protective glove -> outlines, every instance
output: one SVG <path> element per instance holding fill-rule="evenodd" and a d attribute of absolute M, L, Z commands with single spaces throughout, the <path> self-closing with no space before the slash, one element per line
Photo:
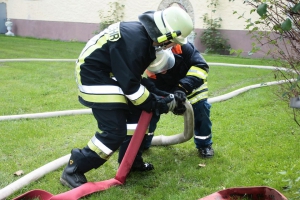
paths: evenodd
<path fill-rule="evenodd" d="M 181 103 L 177 105 L 172 112 L 174 112 L 172 113 L 176 115 L 180 115 L 184 114 L 185 110 L 186 112 L 186 108 L 184 104 L 182 103 Z"/>
<path fill-rule="evenodd" d="M 177 103 L 174 97 L 173 100 L 167 104 L 169 108 L 169 111 L 173 111 L 177 105 Z"/>
<path fill-rule="evenodd" d="M 168 113 L 169 111 L 169 107 L 168 103 L 169 103 L 174 100 L 174 96 L 175 95 L 171 94 L 166 97 L 160 97 L 153 94 L 154 97 L 155 95 L 155 100 L 154 102 L 153 109 L 156 115 L 161 115 L 159 114 Z"/>
<path fill-rule="evenodd" d="M 178 104 L 181 104 L 186 101 L 186 96 L 185 92 L 184 92 L 180 90 L 175 90 L 174 93 L 175 99 Z"/>

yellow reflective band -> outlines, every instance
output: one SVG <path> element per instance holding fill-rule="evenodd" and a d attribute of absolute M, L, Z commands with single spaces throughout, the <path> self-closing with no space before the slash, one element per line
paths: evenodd
<path fill-rule="evenodd" d="M 127 130 L 127 135 L 130 136 L 134 135 L 134 131 L 136 130 Z M 148 128 L 147 131 L 145 132 L 146 136 L 148 132 Z"/>
<path fill-rule="evenodd" d="M 102 151 L 90 140 L 88 143 L 88 146 L 89 148 L 100 156 L 100 158 L 107 160 L 110 158 L 113 153 L 109 154 L 111 155 L 106 154 Z"/>
<path fill-rule="evenodd" d="M 132 136 L 133 135 L 135 130 L 137 126 L 137 124 L 129 124 L 125 125 L 127 126 L 127 135 Z"/>
<path fill-rule="evenodd" d="M 135 92 L 131 94 L 126 94 L 126 97 L 132 101 L 137 99 L 141 97 L 144 93 L 146 89 L 145 86 L 144 86 L 140 84 L 138 90 Z"/>
<path fill-rule="evenodd" d="M 135 130 L 127 130 L 127 134 L 128 136 L 132 136 L 133 135 Z"/>
<path fill-rule="evenodd" d="M 134 134 L 134 130 L 135 131 L 138 124 L 127 124 L 127 134 L 128 136 L 132 136 Z M 149 131 L 147 129 L 147 132 L 145 134 Z"/>
<path fill-rule="evenodd" d="M 83 64 L 79 61 L 84 59 L 79 59 L 78 63 L 76 64 L 75 71 L 75 75 L 77 84 L 81 84 L 79 85 L 83 84 L 81 83 L 80 70 L 81 72 L 80 65 Z"/>
<path fill-rule="evenodd" d="M 76 66 L 75 73 L 76 71 L 77 84 L 78 84 L 82 85 L 81 81 L 80 72 L 80 65 L 84 63 L 84 59 L 97 49 L 102 47 L 103 45 L 107 43 L 107 38 L 110 36 L 107 34 L 105 35 L 100 37 L 97 42 L 93 45 L 87 48 L 79 58 L 77 63 Z"/>
<path fill-rule="evenodd" d="M 146 100 L 149 96 L 150 95 L 149 91 L 145 88 L 144 93 L 141 95 L 143 96 L 141 96 L 137 99 L 136 100 L 132 100 L 132 103 L 135 105 L 139 105 L 146 101 Z"/>
<path fill-rule="evenodd" d="M 101 103 L 123 103 L 127 104 L 127 100 L 126 100 L 125 96 L 121 95 L 116 95 L 118 94 L 112 95 L 114 94 L 108 95 L 94 95 L 81 93 L 79 90 L 78 95 L 81 97 L 86 101 L 90 102 Z"/>
<path fill-rule="evenodd" d="M 208 91 L 204 91 L 206 92 L 203 92 L 190 99 L 188 99 L 191 104 L 193 104 L 201 100 L 208 98 Z"/>
<path fill-rule="evenodd" d="M 207 86 L 207 82 L 205 82 L 205 83 L 200 86 L 200 87 L 195 90 L 196 91 L 200 91 L 204 89 L 205 89 L 209 88 Z"/>
<path fill-rule="evenodd" d="M 192 66 L 189 70 L 187 74 L 189 76 L 194 76 L 205 80 L 206 78 L 207 80 L 208 73 L 204 70 L 198 67 Z"/>
<path fill-rule="evenodd" d="M 207 82 L 206 82 L 203 84 L 198 88 L 194 90 L 193 91 L 190 95 L 187 96 L 188 98 L 193 96 L 195 93 L 200 92 L 200 91 L 208 88 L 207 86 Z"/>

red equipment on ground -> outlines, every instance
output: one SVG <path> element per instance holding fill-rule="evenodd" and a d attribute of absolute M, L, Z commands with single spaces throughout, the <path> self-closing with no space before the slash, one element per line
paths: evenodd
<path fill-rule="evenodd" d="M 120 166 L 115 177 L 111 179 L 98 182 L 89 182 L 81 186 L 60 194 L 54 195 L 46 191 L 37 189 L 36 190 L 32 190 L 17 197 L 12 200 L 25 200 L 37 198 L 40 200 L 60 200 L 65 199 L 72 200 L 76 200 L 81 198 L 92 193 L 105 190 L 113 186 L 120 185 L 124 184 L 129 173 L 132 165 L 147 129 L 153 113 L 148 113 L 143 111 L 134 134 Z M 274 189 L 269 187 L 260 186 L 256 187 L 244 187 L 230 188 L 219 191 L 205 197 L 198 199 L 201 200 L 236 200 L 240 199 L 263 200 L 288 200 L 281 193 Z"/>
<path fill-rule="evenodd" d="M 37 189 L 38 190 L 32 190 L 17 197 L 12 200 L 20 200 L 37 198 L 40 200 L 63 200 L 61 199 L 75 200 L 98 191 L 102 191 L 116 185 L 120 185 L 125 183 L 127 175 L 129 174 L 132 165 L 145 134 L 148 128 L 152 115 L 152 113 L 148 113 L 143 111 L 141 115 L 136 129 L 134 133 L 131 141 L 126 152 L 115 177 L 111 179 L 103 181 L 97 182 L 89 182 L 82 185 L 67 192 L 56 195 L 54 195 L 46 191 Z"/>
<path fill-rule="evenodd" d="M 260 186 L 256 186 L 258 187 L 242 187 L 230 188 L 222 190 L 207 196 L 199 199 L 200 200 L 240 200 L 244 199 L 251 200 L 287 200 L 287 198 L 283 196 L 280 192 L 272 188 L 268 187 Z"/>

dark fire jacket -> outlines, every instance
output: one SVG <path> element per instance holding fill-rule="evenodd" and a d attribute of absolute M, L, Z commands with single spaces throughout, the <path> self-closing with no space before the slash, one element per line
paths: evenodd
<path fill-rule="evenodd" d="M 208 94 L 207 79 L 209 68 L 205 60 L 199 52 L 194 46 L 194 45 L 189 42 L 181 47 L 181 52 L 174 53 L 175 59 L 175 65 L 164 74 L 160 73 L 153 76 L 148 76 L 155 84 L 158 89 L 172 93 L 176 90 L 181 90 L 185 92 L 190 103 L 193 104 L 201 100 L 208 98 Z"/>
<path fill-rule="evenodd" d="M 152 45 L 153 42 L 140 22 L 121 22 L 112 25 L 88 41 L 81 53 L 76 63 L 75 75 L 78 88 L 79 101 L 84 105 L 91 108 L 110 109 L 118 108 L 127 109 L 127 100 L 129 99 L 133 104 L 146 111 L 151 111 L 152 103 L 152 98 L 150 93 L 144 86 L 140 84 L 141 76 L 150 63 L 155 59 L 155 49 Z"/>

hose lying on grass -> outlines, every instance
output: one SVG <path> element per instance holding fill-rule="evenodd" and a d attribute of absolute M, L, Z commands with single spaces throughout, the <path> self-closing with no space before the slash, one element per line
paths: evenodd
<path fill-rule="evenodd" d="M 91 109 L 77 109 L 79 110 L 74 110 L 58 111 L 50 112 L 38 113 L 28 114 L 12 115 L 0 116 L 0 121 L 13 120 L 26 119 L 45 118 L 61 116 L 73 115 L 82 114 L 90 114 L 92 113 Z M 231 92 L 226 94 L 215 97 L 209 98 L 208 101 L 210 103 L 214 103 L 224 101 L 238 95 L 247 91 L 251 89 L 268 86 L 281 84 L 296 81 L 296 79 L 291 79 L 289 80 L 284 80 L 269 82 L 247 86 Z"/>
<path fill-rule="evenodd" d="M 185 142 L 189 140 L 193 137 L 194 133 L 194 116 L 193 109 L 190 103 L 189 102 L 185 102 L 184 104 L 186 107 L 187 108 L 184 114 L 184 129 L 183 133 L 181 133 L 174 135 L 168 136 L 160 135 L 154 136 L 152 140 L 151 145 L 157 145 L 157 146 L 161 145 L 163 146 L 168 145 L 172 145 L 181 143 Z"/>
<path fill-rule="evenodd" d="M 66 164 L 70 157 L 70 153 L 69 155 L 64 156 L 49 163 L 33 171 L 14 182 L 5 187 L 0 190 L 0 199 L 3 199 L 12 194 L 16 191 L 20 189 L 34 181 L 42 177 L 48 173 L 57 169 Z M 157 136 L 153 138 L 157 145 L 165 145 L 181 143 L 186 141 L 193 137 L 193 130 L 194 124 L 193 111 L 192 106 L 187 101 L 185 104 L 187 108 L 186 112 L 184 114 L 184 132 L 176 135 L 170 136 Z M 52 114 L 46 113 L 47 117 L 52 116 Z M 43 115 L 39 113 L 38 117 L 43 117 Z M 83 114 L 85 114 L 87 110 L 84 110 Z M 69 112 L 72 113 L 81 113 L 79 112 Z M 63 114 L 60 111 L 59 114 Z"/>
<path fill-rule="evenodd" d="M 60 194 L 54 195 L 46 191 L 37 189 L 38 190 L 32 190 L 21 195 L 13 199 L 15 200 L 30 199 L 37 198 L 41 200 L 62 200 L 66 199 L 71 200 L 76 200 L 95 192 L 103 191 L 111 187 L 124 184 L 129 173 L 136 156 L 144 137 L 149 125 L 153 113 L 147 113 L 146 111 L 142 111 L 140 118 L 131 140 L 121 163 L 114 178 L 102 181 L 96 182 L 88 182 L 80 186 L 73 189 Z"/>
<path fill-rule="evenodd" d="M 51 162 L 39 168 L 28 174 L 16 181 L 5 187 L 0 190 L 0 200 L 12 194 L 16 191 L 20 189 L 50 172 L 55 170 L 59 168 L 67 163 L 70 155 L 66 155 Z M 159 136 L 154 136 L 151 145 L 169 145 L 181 143 L 187 141 L 193 137 L 193 130 L 194 124 L 192 107 L 190 103 L 186 103 L 187 110 L 184 114 L 184 132 L 176 135 L 169 136 L 157 135 Z M 92 110 L 88 109 L 83 109 L 81 110 L 63 111 L 43 113 L 31 114 L 24 115 L 2 116 L 1 115 L 0 120 L 13 120 L 31 118 L 44 118 L 58 116 L 66 115 L 85 114 L 90 114 Z M 268 82 L 268 83 L 252 85 L 220 96 L 208 99 L 208 102 L 213 103 L 223 101 L 254 88 L 273 85 L 278 84 L 282 84 L 288 81 L 276 81 L 274 82 Z"/>
<path fill-rule="evenodd" d="M 5 187 L 0 190 L 0 199 L 3 199 L 12 194 L 16 191 L 20 189 L 34 181 L 42 177 L 48 173 L 53 171 L 59 168 L 67 163 L 70 156 L 70 153 L 49 163 L 37 169 L 26 175 L 14 182 Z M 193 137 L 193 130 L 194 124 L 192 107 L 190 103 L 186 103 L 187 110 L 184 114 L 184 132 L 176 135 L 168 136 L 159 135 L 154 137 L 152 141 L 152 145 L 170 145 L 175 144 L 182 143 L 187 141 Z M 26 119 L 55 117 L 60 116 L 72 115 L 83 114 L 90 114 L 92 113 L 90 109 L 81 109 L 79 110 L 74 110 L 60 111 L 30 114 L 16 115 L 0 116 L 0 121 Z M 220 102 L 231 98 L 237 95 L 252 89 L 267 86 L 282 84 L 288 82 L 292 82 L 296 80 L 292 79 L 290 80 L 286 80 L 270 82 L 259 84 L 251 85 L 217 97 L 209 98 L 208 101 L 210 103 Z M 232 66 L 251 67 L 255 67 L 255 66 L 242 65 L 238 65 L 219 63 L 211 63 L 210 65 Z M 66 59 L 64 60 L 60 59 L 39 59 L 39 61 L 74 61 L 76 60 Z M 257 66 L 255 68 L 274 69 L 278 69 L 282 70 L 284 69 L 268 66 Z M 8 62 L 12 60 L 8 59 L 0 59 L 0 62 Z M 22 59 L 14 60 L 15 61 L 25 61 Z M 29 60 L 25 60 L 26 61 L 36 61 L 33 59 Z"/>

